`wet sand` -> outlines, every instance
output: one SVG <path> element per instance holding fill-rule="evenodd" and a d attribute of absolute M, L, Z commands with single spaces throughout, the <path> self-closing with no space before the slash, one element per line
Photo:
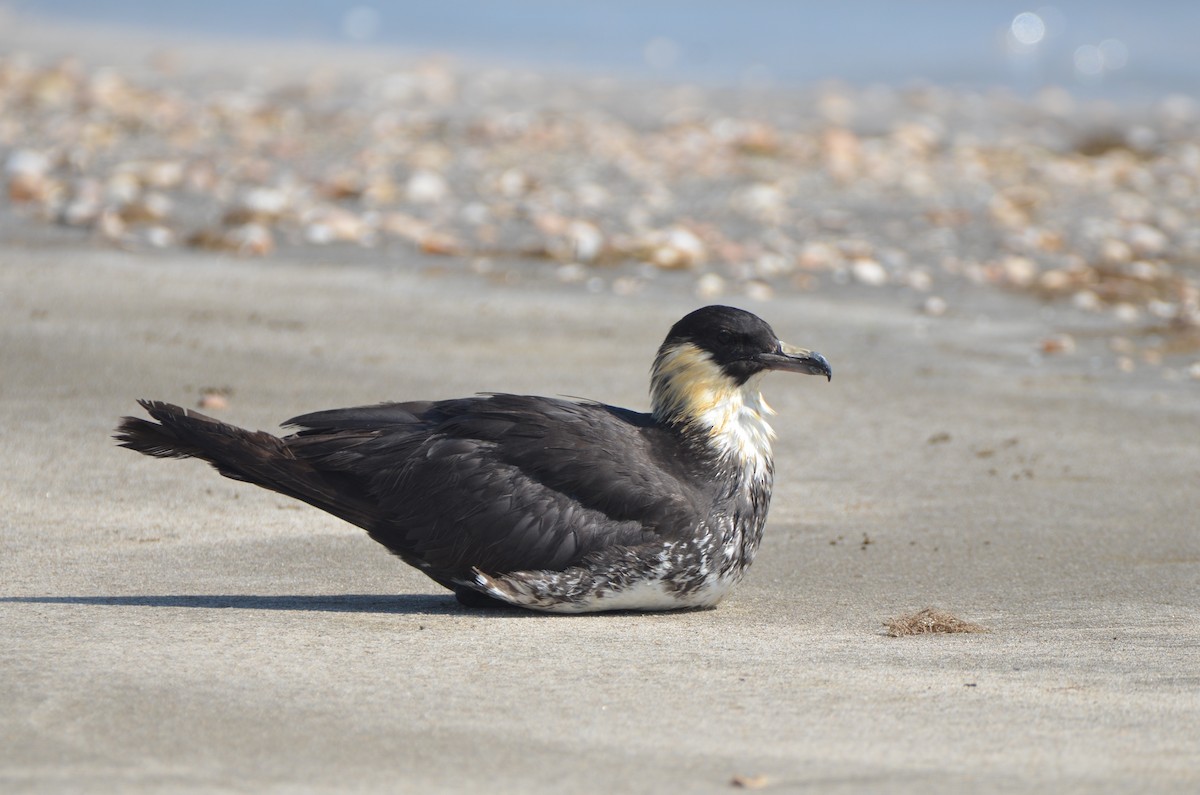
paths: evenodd
<path fill-rule="evenodd" d="M 479 173 L 446 168 L 449 198 L 401 211 L 409 220 L 354 242 L 310 237 L 313 209 L 330 209 L 327 175 L 310 172 L 283 212 L 245 202 L 255 170 L 212 169 L 231 184 L 173 182 L 122 166 L 149 162 L 123 143 L 97 159 L 57 160 L 74 145 L 6 139 L 7 148 L 46 146 L 55 156 L 6 177 L 10 200 L 0 213 L 0 534 L 0 790 L 15 791 L 727 792 L 740 784 L 769 791 L 1194 791 L 1200 782 L 1200 424 L 1195 337 L 1197 241 L 1187 225 L 1190 119 L 1158 125 L 1162 147 L 1091 137 L 1095 152 L 1004 142 L 984 190 L 953 167 L 972 141 L 924 120 L 871 133 L 839 126 L 723 126 L 711 108 L 672 127 L 653 120 L 655 96 L 697 105 L 691 92 L 584 91 L 567 79 L 563 116 L 531 131 L 578 130 L 596 97 L 641 121 L 601 114 L 603 134 L 668 151 L 688 140 L 730 167 L 690 193 L 684 152 L 649 183 L 638 169 L 602 185 L 619 211 L 649 200 L 651 216 L 551 214 L 553 190 L 574 186 L 569 148 L 538 183 L 487 161 L 481 200 L 496 219 L 497 251 L 483 252 L 463 185 L 479 185 Z M 773 376 L 765 389 L 777 412 L 776 491 L 764 546 L 747 580 L 716 610 L 681 614 L 568 617 L 470 612 L 349 525 L 188 462 L 154 461 L 116 448 L 108 435 L 141 396 L 194 405 L 207 393 L 224 396 L 221 419 L 266 430 L 303 411 L 386 400 L 451 397 L 485 390 L 577 395 L 645 409 L 649 360 L 673 320 L 708 301 L 734 302 L 764 316 L 786 340 L 822 351 L 834 365 L 833 382 Z M 884 622 L 933 606 L 988 631 L 889 637 Z M 272 242 L 261 250 L 186 242 L 205 223 L 224 234 L 258 223 Z M 113 101 L 188 102 L 205 88 L 150 69 L 151 90 Z M 437 182 L 403 182 L 429 150 L 390 168 L 407 203 Z M 615 255 L 577 262 L 591 239 L 571 222 L 591 219 Z M 90 84 L 73 67 L 46 71 L 50 93 Z M 1037 131 L 1073 136 L 1062 116 L 1028 107 Z M 909 149 L 915 183 L 877 156 Z M 342 195 L 359 222 L 387 215 Z M 879 112 L 913 120 L 905 98 Z M 1006 98 L 987 105 L 999 119 L 1015 108 Z M 1035 175 L 1032 195 L 1006 178 Z M 44 50 L 68 38 L 28 39 Z"/>

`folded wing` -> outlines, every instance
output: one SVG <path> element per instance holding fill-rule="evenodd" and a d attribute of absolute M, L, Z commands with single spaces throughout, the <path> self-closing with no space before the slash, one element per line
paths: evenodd
<path fill-rule="evenodd" d="M 601 550 L 684 536 L 706 519 L 711 501 L 683 471 L 676 438 L 643 415 L 597 404 L 514 395 L 494 395 L 431 403 L 396 403 L 307 414 L 288 421 L 300 432 L 282 439 L 290 455 L 337 479 L 345 479 L 375 508 L 364 527 L 375 539 L 441 582 L 470 580 L 473 567 L 492 573 L 566 568 Z"/>

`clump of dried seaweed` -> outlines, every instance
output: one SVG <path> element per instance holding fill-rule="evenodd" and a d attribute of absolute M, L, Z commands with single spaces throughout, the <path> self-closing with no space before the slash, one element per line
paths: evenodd
<path fill-rule="evenodd" d="M 905 614 L 883 622 L 887 636 L 896 637 L 923 634 L 975 633 L 988 632 L 986 628 L 978 624 L 964 620 L 946 611 L 934 608 L 926 608 L 914 613 Z"/>

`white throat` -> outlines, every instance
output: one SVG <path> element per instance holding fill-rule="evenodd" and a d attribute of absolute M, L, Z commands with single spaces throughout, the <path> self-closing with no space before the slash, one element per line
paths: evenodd
<path fill-rule="evenodd" d="M 739 386 L 724 373 L 707 352 L 689 343 L 661 351 L 653 366 L 651 384 L 653 416 L 661 422 L 681 423 L 694 431 L 702 432 L 714 448 L 744 473 L 757 480 L 770 477 L 773 431 L 766 419 L 773 411 L 761 395 L 760 386 L 763 374 L 757 374 Z"/>

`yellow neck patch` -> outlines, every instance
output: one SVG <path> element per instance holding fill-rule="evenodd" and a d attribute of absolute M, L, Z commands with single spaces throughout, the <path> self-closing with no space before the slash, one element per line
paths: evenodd
<path fill-rule="evenodd" d="M 735 458 L 739 465 L 759 475 L 770 466 L 772 430 L 765 418 L 774 413 L 760 393 L 761 373 L 739 385 L 725 375 L 709 354 L 690 342 L 660 351 L 651 371 L 652 414 L 658 421 L 680 424 L 705 433 L 718 450 Z"/>

